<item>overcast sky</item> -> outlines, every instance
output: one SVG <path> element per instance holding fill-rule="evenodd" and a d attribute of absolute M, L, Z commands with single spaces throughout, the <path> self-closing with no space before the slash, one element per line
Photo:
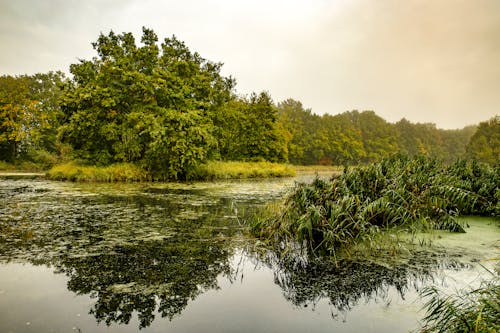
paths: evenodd
<path fill-rule="evenodd" d="M 237 81 L 237 93 L 244 94 L 268 90 L 276 102 L 289 98 L 298 100 L 315 113 L 339 113 L 349 110 L 373 110 L 388 121 L 394 122 L 404 117 L 413 122 L 432 122 L 443 128 L 458 128 L 486 120 L 500 113 L 500 0 L 254 0 L 248 1 L 220 0 L 0 0 L 0 76 L 61 70 L 68 73 L 69 64 L 95 56 L 91 45 L 101 32 L 133 32 L 139 41 L 142 25 L 151 28 L 163 39 L 174 34 L 206 59 L 224 63 L 223 74 L 235 77 Z"/>

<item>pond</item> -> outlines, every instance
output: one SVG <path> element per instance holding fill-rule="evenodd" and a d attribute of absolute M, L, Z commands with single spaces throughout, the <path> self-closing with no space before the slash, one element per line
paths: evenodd
<path fill-rule="evenodd" d="M 435 233 L 431 240 L 440 248 L 397 262 L 371 262 L 359 260 L 344 260 L 335 264 L 322 261 L 303 263 L 282 261 L 271 250 L 265 251 L 259 242 L 245 235 L 246 218 L 257 208 L 270 201 L 280 199 L 294 182 L 312 180 L 312 174 L 292 179 L 254 180 L 183 184 L 142 183 L 134 184 L 92 184 L 53 182 L 33 179 L 0 179 L 0 332 L 137 332 L 269 332 L 406 332 L 416 329 L 423 314 L 419 290 L 426 285 L 436 285 L 452 290 L 478 284 L 498 257 L 499 235 L 498 220 L 469 218 L 468 234 Z"/>

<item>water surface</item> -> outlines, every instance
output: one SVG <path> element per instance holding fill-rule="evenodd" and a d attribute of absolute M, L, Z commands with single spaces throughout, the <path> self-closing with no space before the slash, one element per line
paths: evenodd
<path fill-rule="evenodd" d="M 271 251 L 263 251 L 256 241 L 245 235 L 246 217 L 266 202 L 280 199 L 296 179 L 262 180 L 183 184 L 84 184 L 13 179 L 0 181 L 0 332 L 135 332 L 139 329 L 146 332 L 325 332 L 336 331 L 405 332 L 416 328 L 422 315 L 418 291 L 424 286 L 432 284 L 454 289 L 477 283 L 486 274 L 481 265 L 491 265 L 499 246 L 498 220 L 470 219 L 469 234 L 452 235 L 445 233 L 433 235 L 433 242 L 441 249 L 399 262 L 376 263 L 353 260 L 332 263 L 313 261 L 307 263 L 285 262 Z M 311 175 L 301 179 L 310 181 Z"/>

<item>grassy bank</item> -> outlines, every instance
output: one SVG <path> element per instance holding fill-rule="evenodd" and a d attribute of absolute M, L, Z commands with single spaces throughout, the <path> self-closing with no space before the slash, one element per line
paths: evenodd
<path fill-rule="evenodd" d="M 4 162 L 5 161 L 0 161 L 0 172 L 41 172 L 46 170 L 48 168 L 43 165 L 32 162 L 26 161 L 21 162 L 16 164 Z"/>
<path fill-rule="evenodd" d="M 342 166 L 337 166 L 315 165 L 293 165 L 294 169 L 298 172 L 303 173 L 340 173 L 344 170 Z"/>
<path fill-rule="evenodd" d="M 295 176 L 296 173 L 294 167 L 286 164 L 273 163 L 269 162 L 260 162 L 216 161 L 212 161 L 199 166 L 195 171 L 191 177 L 192 179 L 199 180 L 235 179 L 256 178 L 290 177 Z"/>
<path fill-rule="evenodd" d="M 133 164 L 121 163 L 103 167 L 79 165 L 73 161 L 65 164 L 58 165 L 50 169 L 47 173 L 47 178 L 54 180 L 62 180 L 88 182 L 105 182 L 128 181 L 159 181 L 164 180 L 156 177 L 148 172 Z M 295 170 L 289 165 L 266 162 L 229 162 L 211 161 L 201 165 L 189 175 L 188 180 L 199 180 L 203 181 L 207 180 L 230 179 L 261 178 L 284 177 L 295 176 Z"/>
<path fill-rule="evenodd" d="M 282 204 L 270 206 L 252 221 L 252 231 L 257 237 L 274 244 L 288 244 L 290 249 L 300 247 L 310 253 L 319 254 L 336 255 L 339 250 L 345 249 L 360 241 L 373 237 L 381 231 L 395 228 L 404 229 L 410 232 L 433 229 L 440 229 L 463 232 L 465 231 L 455 217 L 462 215 L 498 216 L 500 212 L 500 169 L 473 162 L 458 162 L 448 167 L 435 159 L 421 158 L 393 157 L 374 164 L 349 170 L 329 181 L 317 179 L 311 184 L 298 184 L 291 192 Z"/>
<path fill-rule="evenodd" d="M 52 180 L 62 180 L 84 182 L 106 182 L 129 181 L 145 181 L 151 179 L 147 172 L 132 164 L 122 163 L 103 167 L 79 165 L 74 162 L 69 162 L 67 163 L 55 166 L 48 171 L 46 177 Z"/>

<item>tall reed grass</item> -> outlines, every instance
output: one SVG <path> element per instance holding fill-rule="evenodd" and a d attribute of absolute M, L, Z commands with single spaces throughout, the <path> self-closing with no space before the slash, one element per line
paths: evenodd
<path fill-rule="evenodd" d="M 83 182 L 108 182 L 127 181 L 131 182 L 136 181 L 143 181 L 150 180 L 151 176 L 147 172 L 135 165 L 126 163 L 121 163 L 103 167 L 79 165 L 74 162 L 70 162 L 55 166 L 48 171 L 46 175 L 48 179 L 57 180 L 63 180 Z"/>
<path fill-rule="evenodd" d="M 290 177 L 295 176 L 296 173 L 294 168 L 291 165 L 268 162 L 251 162 L 229 161 L 210 161 L 199 166 L 189 175 L 189 179 L 196 180 L 236 179 L 247 178 L 261 178 L 284 177 Z"/>
<path fill-rule="evenodd" d="M 349 170 L 329 180 L 316 179 L 310 184 L 297 184 L 285 200 L 282 205 L 269 207 L 266 212 L 254 218 L 251 224 L 252 232 L 258 237 L 277 244 L 298 244 L 311 253 L 334 254 L 339 250 L 380 231 L 396 227 L 402 227 L 410 231 L 430 229 L 442 229 L 464 233 L 464 228 L 458 223 L 456 217 L 466 214 L 474 215 L 499 216 L 500 182 L 500 169 L 472 161 L 461 161 L 449 166 L 444 165 L 438 160 L 422 157 L 411 158 L 403 156 L 396 156 L 374 164 Z"/>
<path fill-rule="evenodd" d="M 438 290 L 434 287 L 429 287 L 424 289 L 421 294 L 429 300 L 425 303 L 426 314 L 423 320 L 421 332 L 476 332 L 487 333 L 500 332 L 500 280 L 497 274 L 493 273 L 495 277 L 493 280 L 483 281 L 480 287 L 475 289 L 458 291 L 456 294 L 446 294 Z"/>
<path fill-rule="evenodd" d="M 74 161 L 52 167 L 47 173 L 47 178 L 55 180 L 63 180 L 89 182 L 141 181 L 166 181 L 170 179 L 152 174 L 133 164 L 125 163 L 121 163 L 103 167 L 80 165 Z M 267 162 L 232 162 L 211 161 L 201 165 L 187 175 L 187 180 L 207 180 L 228 179 L 251 178 L 290 177 L 295 175 L 295 171 L 293 167 L 289 165 Z"/>

